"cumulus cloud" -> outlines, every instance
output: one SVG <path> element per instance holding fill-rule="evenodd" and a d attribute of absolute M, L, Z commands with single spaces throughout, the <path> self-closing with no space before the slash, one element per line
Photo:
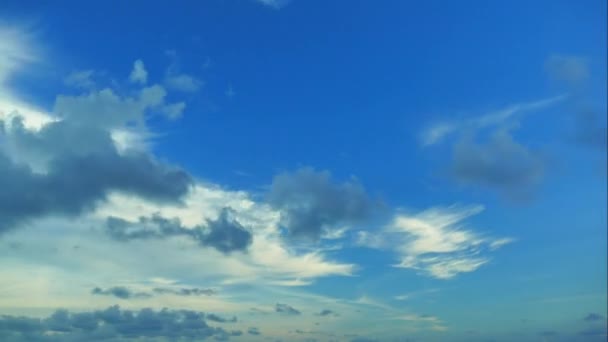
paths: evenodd
<path fill-rule="evenodd" d="M 484 208 L 480 206 L 461 207 L 454 206 L 445 208 L 432 208 L 417 214 L 411 215 L 401 213 L 396 215 L 393 221 L 380 233 L 374 236 L 369 234 L 359 234 L 357 242 L 361 245 L 376 248 L 394 250 L 402 260 L 394 267 L 413 269 L 439 279 L 450 279 L 461 273 L 473 272 L 489 261 L 489 257 L 485 256 L 482 252 L 494 250 L 514 240 L 505 238 L 499 239 L 482 236 L 464 228 L 462 221 L 469 217 L 480 213 Z"/>
<path fill-rule="evenodd" d="M 0 153 L 0 170 L 4 176 L 0 180 L 0 186 L 4 189 L 0 197 L 0 216 L 2 220 L 0 231 L 10 228 L 24 220 L 50 214 L 75 215 L 93 207 L 97 202 L 104 200 L 110 191 L 121 191 L 160 201 L 176 201 L 189 190 L 192 178 L 185 172 L 158 162 L 147 154 L 137 153 L 119 154 L 114 147 L 108 134 L 94 129 L 81 129 L 59 122 L 45 126 L 43 130 L 37 133 L 28 132 L 21 128 L 14 128 L 8 133 L 21 143 L 20 147 L 31 143 L 31 152 L 38 148 L 50 152 L 51 156 L 44 174 L 34 172 L 29 166 L 16 163 Z M 95 151 L 70 151 L 67 143 L 70 138 L 86 134 L 88 130 L 90 141 L 96 141 L 99 145 L 94 147 Z"/>
<path fill-rule="evenodd" d="M 332 182 L 329 172 L 325 171 L 317 171 L 311 168 L 303 168 L 291 173 L 283 173 L 275 176 L 268 195 L 268 201 L 270 205 L 281 213 L 281 223 L 292 237 L 316 240 L 334 230 L 340 229 L 339 225 L 355 224 L 364 220 L 372 213 L 374 204 L 368 197 L 363 187 L 355 179 L 340 184 Z"/>
<path fill-rule="evenodd" d="M 204 313 L 188 310 L 175 310 L 163 309 L 158 311 L 148 308 L 141 309 L 137 311 L 125 310 L 117 306 L 107 307 L 107 309 L 87 312 L 73 313 L 66 310 L 57 310 L 51 316 L 42 319 L 4 315 L 0 317 L 0 336 L 9 341 L 56 341 L 129 340 L 154 339 L 161 338 L 171 340 L 183 339 L 194 340 L 203 340 L 217 336 L 232 335 L 223 329 L 209 326 L 206 321 Z"/>
<path fill-rule="evenodd" d="M 275 306 L 275 312 L 288 315 L 300 315 L 301 313 L 300 311 L 296 309 L 289 305 L 285 304 L 277 303 Z"/>
<path fill-rule="evenodd" d="M 427 147 L 448 141 L 452 144 L 451 163 L 448 168 L 453 179 L 460 183 L 479 187 L 495 191 L 511 200 L 519 201 L 529 199 L 534 193 L 535 188 L 543 179 L 545 167 L 545 160 L 541 153 L 521 142 L 515 140 L 512 131 L 519 126 L 519 120 L 527 114 L 548 109 L 564 101 L 569 96 L 563 95 L 542 99 L 536 101 L 514 104 L 499 110 L 460 120 L 445 121 L 436 123 L 425 128 L 420 135 L 422 145 Z M 447 139 L 453 136 L 457 139 Z"/>
<path fill-rule="evenodd" d="M 231 210 L 224 208 L 220 213 L 218 218 L 214 220 L 207 220 L 205 225 L 200 225 L 193 228 L 187 228 L 182 225 L 179 219 L 170 220 L 157 215 L 150 217 L 140 217 L 138 222 L 134 223 L 115 217 L 109 217 L 107 220 L 107 233 L 114 239 L 122 241 L 127 241 L 136 239 L 163 238 L 178 236 L 185 236 L 197 241 L 200 245 L 212 247 L 224 253 L 229 253 L 235 251 L 246 251 L 252 241 L 252 236 L 251 232 L 242 226 L 237 220 L 232 217 Z"/>
<path fill-rule="evenodd" d="M 133 69 L 130 74 L 129 79 L 132 83 L 136 83 L 145 84 L 147 83 L 148 73 L 145 68 L 143 61 L 139 59 L 135 61 L 133 65 Z"/>
<path fill-rule="evenodd" d="M 94 295 L 98 295 L 113 296 L 117 298 L 123 299 L 140 298 L 148 298 L 152 296 L 148 293 L 144 292 L 132 292 L 129 288 L 120 286 L 111 287 L 106 289 L 96 287 L 90 292 Z"/>
<path fill-rule="evenodd" d="M 545 164 L 543 157 L 537 152 L 515 141 L 509 132 L 505 130 L 499 130 L 492 135 L 487 143 L 479 143 L 468 137 L 462 139 L 454 145 L 452 158 L 451 173 L 458 181 L 466 184 L 494 189 L 511 199 L 517 200 L 529 197 L 533 191 L 535 186 L 540 182 L 544 174 Z"/>

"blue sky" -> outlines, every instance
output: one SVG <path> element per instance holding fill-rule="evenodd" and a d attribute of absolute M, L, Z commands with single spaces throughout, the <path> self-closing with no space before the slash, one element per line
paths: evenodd
<path fill-rule="evenodd" d="M 398 1 L 222 0 L 166 2 L 5 1 L 0 5 L 0 277 L 0 340 L 209 340 L 277 341 L 605 341 L 607 333 L 606 152 L 607 7 L 605 1 L 413 2 Z"/>

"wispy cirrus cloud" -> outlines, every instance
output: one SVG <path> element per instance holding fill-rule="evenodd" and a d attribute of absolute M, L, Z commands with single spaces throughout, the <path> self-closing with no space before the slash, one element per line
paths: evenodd
<path fill-rule="evenodd" d="M 468 273 L 476 270 L 490 260 L 486 252 L 496 249 L 514 240 L 505 237 L 500 239 L 487 237 L 476 233 L 469 229 L 465 229 L 462 222 L 468 217 L 479 214 L 485 209 L 481 206 L 471 206 L 465 207 L 453 206 L 445 208 L 432 208 L 416 214 L 396 214 L 392 222 L 381 232 L 375 235 L 367 233 L 358 235 L 358 244 L 375 248 L 392 250 L 400 257 L 401 261 L 393 266 L 400 268 L 414 269 L 436 278 L 443 279 L 450 279 L 461 273 Z"/>
<path fill-rule="evenodd" d="M 475 116 L 459 120 L 447 120 L 434 123 L 424 128 L 420 134 L 420 141 L 421 145 L 426 147 L 442 143 L 446 139 L 450 136 L 460 134 L 467 132 L 472 132 L 483 129 L 499 127 L 509 120 L 518 118 L 522 115 L 553 106 L 561 102 L 567 98 L 567 94 L 560 95 L 529 102 L 518 103 L 498 110 L 489 112 L 479 116 Z"/>

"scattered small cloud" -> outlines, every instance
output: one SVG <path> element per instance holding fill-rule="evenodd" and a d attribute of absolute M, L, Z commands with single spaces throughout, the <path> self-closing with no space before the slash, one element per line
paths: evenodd
<path fill-rule="evenodd" d="M 256 335 L 261 335 L 261 333 L 259 329 L 254 327 L 251 327 L 247 330 L 248 334 L 258 336 Z"/>
<path fill-rule="evenodd" d="M 219 316 L 215 314 L 208 314 L 204 317 L 209 321 L 211 321 L 219 323 L 233 323 L 237 322 L 237 318 L 234 316 L 231 318 L 226 318 Z"/>
<path fill-rule="evenodd" d="M 275 312 L 288 315 L 300 315 L 301 313 L 300 311 L 296 309 L 291 306 L 290 305 L 277 303 L 275 306 Z"/>
<path fill-rule="evenodd" d="M 545 61 L 545 69 L 551 78 L 558 81 L 564 81 L 573 84 L 577 84 L 587 80 L 589 76 L 588 60 L 582 57 L 576 56 L 556 55 L 552 55 Z"/>
<path fill-rule="evenodd" d="M 337 313 L 331 310 L 328 309 L 324 309 L 314 315 L 322 317 L 332 316 L 335 317 L 339 316 Z"/>
<path fill-rule="evenodd" d="M 107 289 L 103 289 L 96 287 L 90 292 L 95 295 L 113 296 L 122 299 L 143 298 L 147 298 L 151 297 L 151 294 L 144 292 L 134 292 L 129 289 L 125 287 L 119 286 L 108 288 Z"/>
<path fill-rule="evenodd" d="M 180 296 L 209 296 L 217 294 L 217 290 L 206 288 L 154 288 L 152 292 L 159 294 L 168 294 Z"/>
<path fill-rule="evenodd" d="M 144 85 L 147 83 L 148 77 L 148 73 L 145 68 L 144 64 L 142 60 L 139 59 L 134 62 L 133 67 L 133 68 L 130 74 L 129 79 L 132 83 L 138 83 Z"/>
<path fill-rule="evenodd" d="M 65 78 L 64 83 L 68 86 L 76 88 L 85 89 L 91 89 L 95 87 L 95 84 L 92 78 L 94 73 L 94 70 L 84 70 L 82 71 L 73 71 Z"/>
<path fill-rule="evenodd" d="M 603 315 L 596 313 L 590 313 L 584 317 L 583 320 L 587 322 L 592 322 L 601 321 L 605 320 L 605 317 Z"/>

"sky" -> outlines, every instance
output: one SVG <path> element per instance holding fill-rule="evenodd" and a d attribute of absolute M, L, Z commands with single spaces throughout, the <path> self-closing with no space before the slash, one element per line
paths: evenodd
<path fill-rule="evenodd" d="M 3 0 L 0 5 L 0 341 L 607 341 L 607 3 L 601 0 L 482 1 L 222 0 L 188 1 L 59 1 Z"/>

